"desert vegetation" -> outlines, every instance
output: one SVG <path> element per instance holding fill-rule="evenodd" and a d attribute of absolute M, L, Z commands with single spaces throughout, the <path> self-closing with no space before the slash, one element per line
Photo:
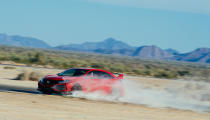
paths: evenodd
<path fill-rule="evenodd" d="M 15 79 L 16 80 L 26 80 L 33 81 L 37 81 L 41 80 L 44 76 L 41 72 L 35 71 L 26 71 L 25 69 L 25 71 L 19 74 L 18 75 Z"/>
<path fill-rule="evenodd" d="M 163 78 L 176 79 L 180 78 L 200 80 L 205 80 L 210 81 L 210 70 L 209 65 L 205 64 L 191 63 L 186 63 L 171 61 L 149 60 L 145 60 L 137 58 L 120 56 L 118 55 L 102 55 L 90 53 L 84 53 L 68 51 L 49 50 L 43 49 L 22 48 L 18 47 L 10 47 L 0 46 L 0 61 L 11 61 L 20 64 L 25 64 L 29 66 L 41 66 L 49 68 L 58 68 L 65 69 L 75 67 L 87 67 L 104 69 L 113 72 L 123 73 L 127 74 L 143 76 Z"/>

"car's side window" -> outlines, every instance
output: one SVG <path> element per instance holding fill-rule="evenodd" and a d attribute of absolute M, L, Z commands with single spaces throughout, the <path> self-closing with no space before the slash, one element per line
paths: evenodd
<path fill-rule="evenodd" d="M 90 71 L 86 76 L 86 78 L 93 78 L 93 71 Z"/>
<path fill-rule="evenodd" d="M 99 71 L 93 71 L 93 77 L 97 79 L 113 79 L 114 77 L 109 74 L 105 72 Z"/>

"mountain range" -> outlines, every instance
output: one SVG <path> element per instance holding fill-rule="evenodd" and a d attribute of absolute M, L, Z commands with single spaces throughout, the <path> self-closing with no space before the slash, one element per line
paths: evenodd
<path fill-rule="evenodd" d="M 0 45 L 15 46 L 27 47 L 38 48 L 43 48 L 61 50 L 79 51 L 84 52 L 90 52 L 102 54 L 113 54 L 125 56 L 130 56 L 138 58 L 147 59 L 152 59 L 171 60 L 180 61 L 191 62 L 210 63 L 210 48 L 199 48 L 191 52 L 185 53 L 180 53 L 175 50 L 170 48 L 168 49 L 162 49 L 156 46 L 142 46 L 136 47 L 128 45 L 128 44 L 113 38 L 109 38 L 104 40 L 105 41 L 97 42 L 87 42 L 80 44 L 74 44 L 62 45 L 54 47 L 52 47 L 45 42 L 41 40 L 35 38 L 18 36 L 11 36 L 4 34 L 0 34 Z"/>
<path fill-rule="evenodd" d="M 15 46 L 26 47 L 42 48 L 48 48 L 52 47 L 43 41 L 35 38 L 29 37 L 24 37 L 16 35 L 14 36 L 10 36 L 6 34 L 1 34 L 0 32 L 0 44 L 3 45 Z"/>

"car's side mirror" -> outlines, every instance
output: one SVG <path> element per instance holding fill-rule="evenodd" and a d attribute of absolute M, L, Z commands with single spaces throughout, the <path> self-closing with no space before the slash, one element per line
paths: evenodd
<path fill-rule="evenodd" d="M 123 79 L 123 74 L 119 74 L 120 75 L 116 78 L 120 79 Z"/>

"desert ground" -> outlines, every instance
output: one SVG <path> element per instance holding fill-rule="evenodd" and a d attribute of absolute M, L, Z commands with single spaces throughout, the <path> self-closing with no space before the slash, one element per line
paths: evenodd
<path fill-rule="evenodd" d="M 155 104 L 150 106 L 147 104 L 141 104 L 141 102 L 137 102 L 138 104 L 134 102 L 118 101 L 94 100 L 85 98 L 81 98 L 67 97 L 55 95 L 47 95 L 24 92 L 8 91 L 2 90 L 0 93 L 0 120 L 35 120 L 39 119 L 52 120 L 210 120 L 210 113 L 205 111 L 199 110 L 194 109 L 190 110 L 179 109 L 175 107 L 159 107 Z M 138 88 L 138 86 L 147 90 L 148 89 L 154 91 L 163 91 L 168 90 L 173 92 L 179 89 L 180 93 L 175 95 L 185 94 L 186 100 L 191 100 L 191 97 L 196 100 L 201 102 L 203 106 L 209 108 L 210 104 L 210 98 L 201 96 L 203 95 L 207 96 L 209 88 L 207 88 L 206 83 L 197 84 L 196 82 L 189 82 L 182 80 L 173 80 L 150 78 L 130 76 L 125 76 L 126 81 L 133 81 Z M 12 80 L 20 73 L 24 71 L 38 71 L 44 74 L 55 74 L 62 71 L 57 69 L 47 69 L 43 68 L 27 67 L 15 66 L 15 69 L 5 69 L 4 67 L 10 65 L 0 65 L 0 85 L 7 85 L 16 87 L 20 87 L 37 88 L 37 81 L 26 81 Z M 154 100 L 153 101 L 158 103 L 160 100 Z M 148 92 L 149 94 L 153 92 Z M 193 95 L 196 93 L 197 95 Z M 205 84 L 204 86 L 201 85 Z"/>

